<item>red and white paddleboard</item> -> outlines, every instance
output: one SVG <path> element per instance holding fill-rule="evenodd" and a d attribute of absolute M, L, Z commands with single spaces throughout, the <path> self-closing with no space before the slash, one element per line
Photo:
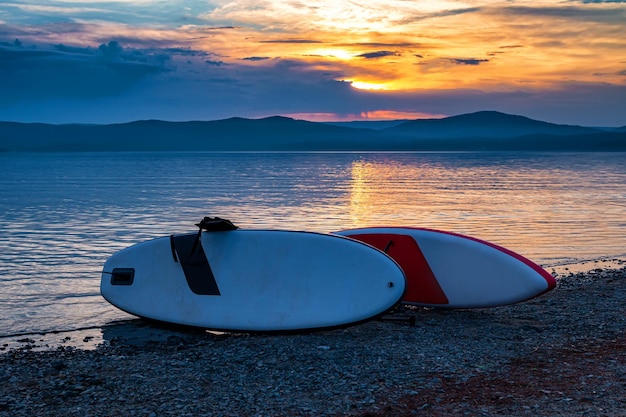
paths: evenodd
<path fill-rule="evenodd" d="M 454 233 L 421 228 L 399 227 L 374 227 L 339 231 L 334 233 L 367 243 L 383 251 L 393 258 L 406 273 L 407 287 L 403 302 L 408 304 L 449 308 L 479 308 L 506 305 L 528 300 L 555 288 L 557 282 L 549 273 L 536 264 L 522 256 L 500 246 L 475 238 Z"/>

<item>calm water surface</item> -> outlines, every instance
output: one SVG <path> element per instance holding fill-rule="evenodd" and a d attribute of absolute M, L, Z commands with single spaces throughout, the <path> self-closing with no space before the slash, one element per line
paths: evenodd
<path fill-rule="evenodd" d="M 193 224 L 205 216 L 218 216 L 230 219 L 240 227 L 307 230 L 329 232 L 351 227 L 400 225 L 426 227 L 462 233 L 497 243 L 521 254 L 546 267 L 605 257 L 626 257 L 626 155 L 618 153 L 154 153 L 124 153 L 22 154 L 0 153 L 0 228 L 4 233 L 0 245 L 0 335 L 34 331 L 61 330 L 100 325 L 129 316 L 111 306 L 99 296 L 100 271 L 105 260 L 116 251 L 146 239 L 195 230 Z"/>

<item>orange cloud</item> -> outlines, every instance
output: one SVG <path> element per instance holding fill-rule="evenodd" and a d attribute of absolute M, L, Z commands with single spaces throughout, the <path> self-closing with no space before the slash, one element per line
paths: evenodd
<path fill-rule="evenodd" d="M 283 116 L 298 119 L 319 122 L 332 122 L 349 121 L 362 120 L 375 121 L 392 120 L 440 118 L 448 116 L 441 114 L 432 114 L 421 112 L 402 111 L 392 110 L 377 110 L 373 111 L 367 111 L 359 113 L 349 114 L 325 113 L 289 113 L 283 114 Z"/>

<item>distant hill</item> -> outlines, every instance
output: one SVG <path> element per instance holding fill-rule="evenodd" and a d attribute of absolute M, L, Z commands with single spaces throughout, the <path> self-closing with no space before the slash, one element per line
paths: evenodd
<path fill-rule="evenodd" d="M 598 133 L 599 129 L 578 126 L 560 125 L 534 120 L 526 117 L 506 114 L 494 111 L 483 111 L 440 119 L 422 119 L 410 121 L 384 129 L 388 133 L 410 136 L 414 138 L 426 138 L 430 139 L 441 138 L 507 138 L 531 135 L 580 135 Z"/>
<path fill-rule="evenodd" d="M 97 125 L 71 124 L 56 125 L 36 123 L 0 122 L 0 151 L 254 151 L 332 151 L 371 150 L 375 151 L 520 150 L 581 151 L 626 151 L 626 128 L 620 131 L 554 124 L 496 112 L 487 111 L 440 119 L 416 120 L 374 125 L 374 128 L 367 128 L 369 122 L 335 124 L 310 122 L 278 116 L 260 119 L 233 118 L 214 121 L 171 122 L 156 120 L 139 121 L 120 124 Z"/>
<path fill-rule="evenodd" d="M 368 132 L 281 117 L 270 117 L 262 119 L 233 118 L 215 121 L 170 122 L 156 120 L 140 121 L 121 124 L 95 125 L 68 124 L 64 125 L 30 124 L 7 122 L 0 122 L 0 149 L 8 151 L 176 151 L 211 150 L 215 151 L 272 150 L 324 149 L 339 146 L 353 147 L 360 143 L 365 144 L 376 139 Z"/>

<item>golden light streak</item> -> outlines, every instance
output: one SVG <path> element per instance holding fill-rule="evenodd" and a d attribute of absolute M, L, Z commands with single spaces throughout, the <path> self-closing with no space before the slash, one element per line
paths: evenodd
<path fill-rule="evenodd" d="M 350 219 L 354 224 L 359 225 L 365 223 L 374 200 L 370 192 L 372 188 L 370 182 L 371 182 L 372 172 L 376 169 L 370 164 L 358 161 L 353 163 L 351 171 L 352 175 L 350 194 Z"/>
<path fill-rule="evenodd" d="M 415 216 L 419 216 L 419 201 L 423 200 L 422 191 L 426 192 L 414 183 L 421 183 L 423 178 L 431 176 L 426 167 L 404 165 L 395 161 L 383 162 L 370 162 L 363 160 L 353 161 L 351 168 L 350 199 L 350 220 L 356 227 L 371 226 L 381 226 L 381 219 L 385 219 L 386 224 L 393 225 L 396 221 L 398 214 L 395 210 L 400 206 L 405 208 L 405 214 L 415 210 Z M 410 193 L 405 192 L 408 188 L 418 191 Z M 407 183 L 411 183 L 413 188 L 407 187 Z"/>

